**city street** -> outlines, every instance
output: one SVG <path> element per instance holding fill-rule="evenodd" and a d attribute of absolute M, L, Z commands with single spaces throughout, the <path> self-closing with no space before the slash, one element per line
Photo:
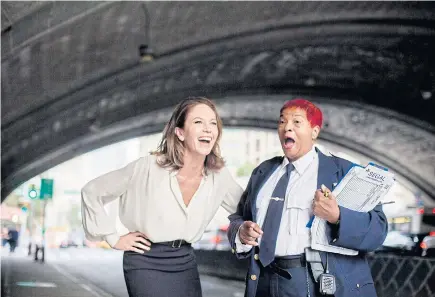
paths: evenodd
<path fill-rule="evenodd" d="M 128 297 L 122 273 L 122 252 L 95 248 L 69 248 L 65 249 L 51 249 L 47 252 L 45 265 L 51 266 L 61 275 L 85 289 L 89 292 L 89 296 L 100 297 Z M 243 297 L 244 283 L 236 281 L 224 280 L 214 277 L 202 275 L 201 280 L 204 297 Z M 22 261 L 26 260 L 31 262 L 31 258 L 27 256 L 25 250 L 21 248 L 14 254 L 10 256 L 6 250 L 2 250 L 2 262 L 12 258 Z M 22 278 L 21 282 L 30 281 Z"/>

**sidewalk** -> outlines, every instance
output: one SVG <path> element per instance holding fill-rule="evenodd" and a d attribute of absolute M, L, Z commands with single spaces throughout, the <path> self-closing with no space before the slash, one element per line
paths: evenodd
<path fill-rule="evenodd" d="M 7 255 L 2 250 L 1 265 L 1 296 L 8 297 L 89 297 L 114 297 L 84 280 L 79 279 L 65 271 L 63 271 L 54 264 L 36 262 L 30 257 L 25 257 L 19 254 Z"/>

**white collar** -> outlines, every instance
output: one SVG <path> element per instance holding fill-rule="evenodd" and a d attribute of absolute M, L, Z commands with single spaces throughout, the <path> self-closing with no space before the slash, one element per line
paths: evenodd
<path fill-rule="evenodd" d="M 293 162 L 292 163 L 295 169 L 299 175 L 302 175 L 303 173 L 308 167 L 314 159 L 316 155 L 315 147 L 313 146 L 311 150 L 303 156 L 297 160 Z M 291 163 L 290 162 L 287 157 L 284 157 L 280 168 L 284 168 L 287 164 Z"/>

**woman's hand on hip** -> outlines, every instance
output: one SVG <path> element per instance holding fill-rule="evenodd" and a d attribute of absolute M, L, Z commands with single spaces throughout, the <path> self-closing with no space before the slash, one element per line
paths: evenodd
<path fill-rule="evenodd" d="M 146 241 L 146 237 L 143 233 L 137 232 L 131 232 L 127 234 L 120 237 L 120 238 L 117 242 L 113 247 L 115 249 L 126 251 L 132 251 L 143 254 L 145 250 L 149 252 L 151 244 L 147 239 Z"/>

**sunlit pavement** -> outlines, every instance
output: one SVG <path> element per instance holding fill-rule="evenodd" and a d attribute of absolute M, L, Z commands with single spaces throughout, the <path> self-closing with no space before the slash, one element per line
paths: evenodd
<path fill-rule="evenodd" d="M 35 264 L 32 257 L 27 256 L 27 251 L 23 248 L 18 248 L 14 254 L 9 254 L 8 249 L 3 248 L 1 252 L 2 256 L 2 269 L 7 268 L 9 275 L 6 280 L 8 288 L 4 293 L 6 297 L 25 297 L 20 295 L 12 294 L 12 290 L 18 286 L 28 286 L 27 290 L 32 292 L 32 296 L 63 297 L 69 296 L 73 297 L 78 296 L 115 297 L 128 297 L 122 272 L 122 252 L 97 248 L 81 248 L 51 249 L 47 250 L 45 264 Z M 244 283 L 237 281 L 223 280 L 215 277 L 201 275 L 201 280 L 204 297 L 243 297 Z M 44 266 L 51 270 L 53 275 L 57 274 L 56 279 L 37 278 L 41 276 L 31 274 L 28 270 L 28 274 L 22 274 L 23 277 L 15 275 L 11 278 L 11 274 L 20 274 L 22 273 L 10 268 L 15 265 L 19 265 L 22 267 L 27 264 L 32 269 L 44 269 Z M 45 292 L 55 291 L 55 285 L 58 289 L 66 283 L 70 283 L 67 285 L 75 284 L 74 292 L 65 290 L 59 296 L 59 289 L 53 296 Z M 39 291 L 45 291 L 42 295 L 36 293 Z M 2 271 L 2 287 L 3 285 L 3 273 Z M 42 274 L 39 270 L 37 273 Z"/>

